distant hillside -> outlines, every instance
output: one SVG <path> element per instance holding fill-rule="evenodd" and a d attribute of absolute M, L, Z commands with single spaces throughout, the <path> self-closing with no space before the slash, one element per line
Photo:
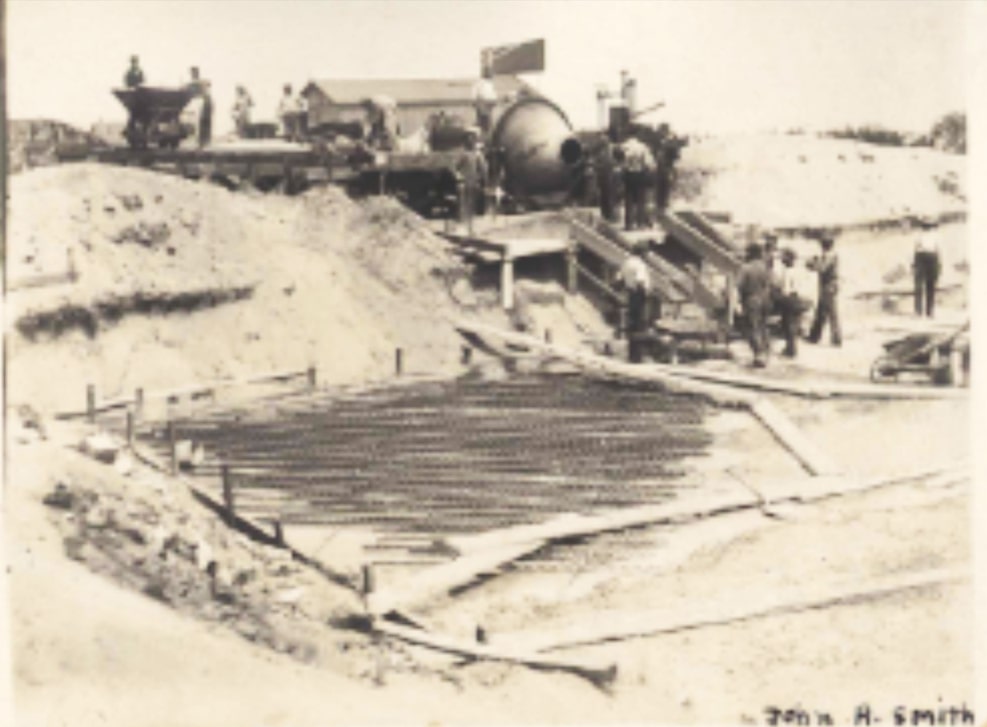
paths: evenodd
<path fill-rule="evenodd" d="M 926 147 L 899 147 L 881 146 L 852 140 L 786 135 L 740 135 L 694 141 L 684 150 L 679 167 L 679 181 L 673 203 L 730 213 L 738 221 L 771 227 L 853 226 L 893 221 L 919 216 L 941 219 L 965 214 L 967 207 L 966 157 Z"/>

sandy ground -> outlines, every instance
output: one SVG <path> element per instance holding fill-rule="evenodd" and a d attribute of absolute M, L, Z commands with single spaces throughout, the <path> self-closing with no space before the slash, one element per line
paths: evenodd
<path fill-rule="evenodd" d="M 559 652 L 620 668 L 609 692 L 571 675 L 489 663 L 463 663 L 422 649 L 374 640 L 353 625 L 362 608 L 352 568 L 360 543 L 319 552 L 329 577 L 229 531 L 218 517 L 194 503 L 182 485 L 136 464 L 114 468 L 77 452 L 89 429 L 49 421 L 50 411 L 83 406 L 85 383 L 96 383 L 101 396 L 316 363 L 325 382 L 350 383 L 386 378 L 397 346 L 406 347 L 410 370 L 451 375 L 463 371 L 450 317 L 468 315 L 506 326 L 494 289 L 470 283 L 470 271 L 417 220 L 386 199 L 355 204 L 327 190 L 292 199 L 246 196 L 145 172 L 81 166 L 26 171 L 12 183 L 10 278 L 63 271 L 70 249 L 81 277 L 75 286 L 24 290 L 9 296 L 5 327 L 9 349 L 4 545 L 10 599 L 16 724 L 163 725 L 767 723 L 771 708 L 806 710 L 810 723 L 849 723 L 862 704 L 891 725 L 897 706 L 920 709 L 972 704 L 972 587 L 966 580 L 790 613 Z M 650 528 L 543 551 L 478 587 L 432 604 L 424 614 L 441 631 L 468 636 L 481 624 L 495 643 L 560 629 L 621 622 L 631 611 L 688 611 L 692 605 L 755 603 L 767 594 L 796 599 L 818 588 L 868 585 L 886 576 L 970 566 L 969 479 L 935 486 L 915 484 L 770 512 L 746 511 L 676 527 Z M 943 213 L 963 208 L 961 157 L 786 137 L 764 152 L 766 142 L 727 140 L 690 148 L 689 164 L 709 171 L 700 201 L 766 227 L 857 224 L 898 215 Z M 969 456 L 967 400 L 885 403 L 809 402 L 778 396 L 775 402 L 854 476 L 960 463 Z M 908 285 L 912 232 L 857 230 L 841 236 L 846 342 L 842 348 L 804 345 L 797 363 L 773 362 L 774 376 L 864 378 L 883 341 L 924 325 L 908 313 L 908 299 L 854 299 L 857 292 Z M 779 477 L 801 482 L 795 463 L 739 414 L 713 418 L 726 478 L 709 478 L 720 487 L 750 488 Z M 573 345 L 606 331 L 594 310 L 543 282 L 521 284 L 521 309 L 513 321 Z M 937 319 L 942 328 L 965 320 L 966 238 L 962 224 L 938 227 L 948 280 L 962 285 Z M 241 300 L 210 300 L 206 293 L 247 287 L 252 293 Z M 809 168 L 812 186 L 768 194 L 769 185 L 787 188 Z M 737 342 L 735 362 L 711 364 L 744 371 L 747 353 Z M 795 235 L 786 241 L 808 257 L 812 244 Z M 147 311 L 147 295 L 178 307 Z M 887 185 L 907 172 L 916 183 Z M 381 570 L 382 583 L 407 573 Z"/>

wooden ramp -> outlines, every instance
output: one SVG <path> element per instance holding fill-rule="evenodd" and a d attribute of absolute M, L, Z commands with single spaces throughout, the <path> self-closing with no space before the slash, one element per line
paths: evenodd
<path fill-rule="evenodd" d="M 685 211 L 669 211 L 659 216 L 659 224 L 677 240 L 703 259 L 728 276 L 734 276 L 739 272 L 742 262 L 740 254 L 713 226 L 701 213 Z"/>

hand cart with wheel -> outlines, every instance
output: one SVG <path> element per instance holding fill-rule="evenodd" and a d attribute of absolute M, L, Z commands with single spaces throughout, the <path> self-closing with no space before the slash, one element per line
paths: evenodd
<path fill-rule="evenodd" d="M 970 364 L 969 321 L 957 330 L 949 333 L 914 333 L 884 344 L 885 353 L 878 357 L 872 365 L 870 375 L 873 382 L 897 381 L 901 374 L 916 374 L 928 376 L 934 384 L 957 385 L 968 378 Z"/>

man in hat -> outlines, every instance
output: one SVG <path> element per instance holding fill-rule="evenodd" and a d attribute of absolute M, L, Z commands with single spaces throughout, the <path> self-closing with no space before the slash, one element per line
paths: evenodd
<path fill-rule="evenodd" d="M 921 219 L 920 224 L 925 231 L 916 241 L 914 251 L 912 268 L 914 277 L 914 292 L 915 312 L 917 316 L 925 315 L 933 318 L 936 288 L 941 270 L 941 264 L 939 248 L 936 240 L 927 234 L 929 226 Z"/>
<path fill-rule="evenodd" d="M 786 345 L 782 355 L 794 358 L 797 354 L 797 341 L 800 332 L 803 307 L 802 300 L 796 290 L 794 276 L 794 265 L 796 258 L 795 252 L 789 248 L 784 248 L 781 253 L 781 263 L 776 277 L 777 283 L 777 307 L 781 315 L 782 325 Z"/>
<path fill-rule="evenodd" d="M 643 361 L 643 339 L 650 325 L 649 299 L 651 288 L 651 277 L 644 259 L 648 249 L 648 242 L 639 240 L 634 245 L 631 253 L 621 266 L 617 276 L 627 290 L 627 331 L 630 363 L 639 363 Z"/>
<path fill-rule="evenodd" d="M 130 59 L 130 66 L 125 75 L 124 83 L 127 88 L 136 88 L 144 83 L 144 75 L 142 69 L 140 68 L 138 56 L 134 55 Z"/>
<path fill-rule="evenodd" d="M 753 355 L 753 367 L 766 367 L 770 353 L 767 327 L 767 318 L 771 305 L 771 277 L 764 262 L 762 245 L 756 243 L 752 243 L 747 246 L 745 261 L 738 275 L 737 288 L 742 310 L 747 327 L 748 339 Z"/>
<path fill-rule="evenodd" d="M 812 343 L 819 343 L 824 326 L 829 323 L 832 346 L 841 346 L 842 341 L 837 302 L 839 283 L 839 273 L 838 258 L 834 249 L 835 241 L 831 235 L 825 235 L 820 240 L 822 251 L 820 255 L 810 260 L 808 264 L 809 269 L 815 271 L 818 277 L 818 295 L 815 315 L 808 339 Z"/>

